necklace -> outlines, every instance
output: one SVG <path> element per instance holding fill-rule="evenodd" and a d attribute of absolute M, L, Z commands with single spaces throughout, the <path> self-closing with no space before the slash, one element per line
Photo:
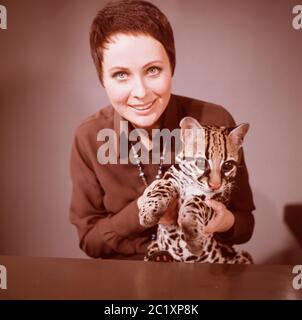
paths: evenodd
<path fill-rule="evenodd" d="M 131 143 L 131 147 L 136 164 L 135 164 L 137 167 L 139 172 L 139 176 L 142 180 L 146 188 L 148 185 L 148 184 L 145 173 L 144 173 L 142 165 L 138 155 L 134 147 L 133 143 Z M 161 179 L 162 176 L 164 156 L 165 146 L 164 149 L 161 155 L 160 156 L 160 161 L 157 173 L 155 177 L 155 180 L 157 180 Z"/>

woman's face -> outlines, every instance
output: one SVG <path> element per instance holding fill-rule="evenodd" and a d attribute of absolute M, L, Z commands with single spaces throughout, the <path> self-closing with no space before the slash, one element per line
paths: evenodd
<path fill-rule="evenodd" d="M 168 56 L 162 44 L 151 36 L 143 35 L 138 35 L 116 34 L 103 52 L 103 80 L 105 89 L 112 105 L 121 116 L 129 121 L 136 127 L 140 128 L 151 129 L 156 126 L 157 122 L 164 111 L 170 99 L 172 74 Z"/>

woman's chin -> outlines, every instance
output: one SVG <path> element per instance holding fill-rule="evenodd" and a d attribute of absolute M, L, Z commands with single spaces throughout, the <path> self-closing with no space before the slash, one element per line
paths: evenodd
<path fill-rule="evenodd" d="M 157 117 L 152 116 L 147 116 L 143 117 L 140 117 L 140 119 L 136 118 L 132 119 L 129 119 L 132 124 L 137 128 L 146 129 L 146 130 L 151 129 L 156 127 Z"/>

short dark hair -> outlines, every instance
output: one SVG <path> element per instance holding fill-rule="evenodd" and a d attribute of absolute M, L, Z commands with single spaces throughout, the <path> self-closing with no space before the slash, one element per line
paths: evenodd
<path fill-rule="evenodd" d="M 148 35 L 159 41 L 165 49 L 169 59 L 172 75 L 174 74 L 175 66 L 176 63 L 174 37 L 172 28 L 167 18 L 156 6 L 149 2 L 141 0 L 122 0 L 109 2 L 103 9 L 99 11 L 93 21 L 90 32 L 90 44 L 91 54 L 98 73 L 99 79 L 103 85 L 103 70 L 102 66 L 103 58 L 103 50 L 105 49 L 105 45 L 110 42 L 112 36 L 117 33 L 132 34 L 137 35 L 141 34 Z"/>

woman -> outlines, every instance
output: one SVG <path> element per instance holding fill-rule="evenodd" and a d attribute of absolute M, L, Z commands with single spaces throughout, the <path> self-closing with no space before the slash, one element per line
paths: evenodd
<path fill-rule="evenodd" d="M 156 128 L 173 130 L 179 127 L 180 120 L 185 116 L 192 116 L 204 125 L 235 126 L 234 121 L 228 112 L 221 107 L 213 104 L 171 94 L 171 86 L 175 65 L 175 52 L 173 32 L 165 15 L 153 4 L 143 1 L 120 1 L 109 4 L 96 15 L 91 28 L 90 39 L 91 52 L 101 82 L 112 105 L 102 109 L 82 123 L 76 131 L 71 158 L 71 172 L 73 187 L 70 214 L 71 221 L 77 228 L 80 240 L 80 246 L 89 256 L 97 258 L 142 259 L 154 233 L 156 228 L 146 229 L 139 224 L 137 202 L 147 185 L 151 183 L 160 172 L 158 164 L 141 165 L 125 164 L 100 164 L 97 159 L 97 152 L 102 143 L 96 139 L 101 129 L 113 129 L 119 137 L 128 135 L 121 126 L 122 121 L 127 121 L 128 129 L 136 128 L 145 129 L 151 136 L 151 130 Z M 252 213 L 254 206 L 243 155 L 236 182 L 238 186 L 234 191 L 228 208 L 214 200 L 209 203 L 218 215 L 207 228 L 206 232 L 212 232 L 221 241 L 234 244 L 242 243 L 249 240 L 253 232 L 254 220 Z M 177 219 L 177 209 L 175 200 L 161 219 L 159 223 L 174 223 Z M 148 134 L 142 142 L 146 146 L 150 145 Z M 116 153 L 119 156 L 121 142 L 118 138 Z"/>

